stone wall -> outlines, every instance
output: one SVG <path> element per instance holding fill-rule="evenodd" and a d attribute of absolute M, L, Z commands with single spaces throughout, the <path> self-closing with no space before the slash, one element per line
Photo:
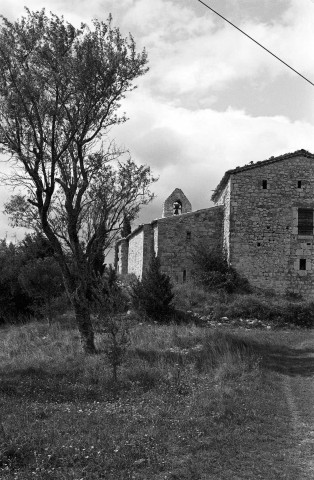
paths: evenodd
<path fill-rule="evenodd" d="M 218 205 L 222 205 L 224 209 L 224 213 L 223 214 L 224 218 L 223 223 L 223 249 L 227 259 L 230 263 L 230 219 L 231 197 L 231 180 L 230 178 L 221 196 L 216 204 Z"/>
<path fill-rule="evenodd" d="M 314 297 L 314 235 L 302 236 L 298 235 L 298 208 L 314 208 L 314 160 L 301 155 L 258 166 L 234 173 L 230 177 L 231 198 L 230 207 L 230 233 L 229 258 L 232 265 L 240 272 L 246 276 L 253 285 L 260 287 L 273 289 L 279 293 L 291 291 Z M 306 260 L 306 270 L 300 270 L 300 260 Z M 227 186 L 220 197 L 228 199 Z"/>
<path fill-rule="evenodd" d="M 222 243 L 222 233 L 223 207 L 219 206 L 185 214 L 157 220 L 158 228 L 158 255 L 160 259 L 162 271 L 172 277 L 173 281 L 181 283 L 190 280 L 193 270 L 193 262 L 191 256 L 193 247 L 201 242 L 206 244 L 210 248 Z"/>
<path fill-rule="evenodd" d="M 154 252 L 154 229 L 152 224 L 144 224 L 143 227 L 144 237 L 143 242 L 143 267 L 142 274 L 144 271 L 149 265 L 151 261 L 152 256 Z"/>
<path fill-rule="evenodd" d="M 144 270 L 149 264 L 154 248 L 153 244 L 154 240 L 154 230 L 152 224 L 146 224 L 140 226 L 126 238 L 120 239 L 117 243 L 117 259 L 116 266 L 117 272 L 123 274 L 130 273 L 134 273 L 137 277 L 141 278 Z"/>
<path fill-rule="evenodd" d="M 124 274 L 128 273 L 128 251 L 129 243 L 127 239 L 121 239 L 117 244 L 116 248 L 117 248 L 116 256 L 115 261 L 116 263 L 115 267 L 116 269 L 119 274 Z"/>
<path fill-rule="evenodd" d="M 134 273 L 138 277 L 142 277 L 143 265 L 144 239 L 144 230 L 142 226 L 134 231 L 128 238 L 129 247 L 128 256 L 128 273 Z"/>

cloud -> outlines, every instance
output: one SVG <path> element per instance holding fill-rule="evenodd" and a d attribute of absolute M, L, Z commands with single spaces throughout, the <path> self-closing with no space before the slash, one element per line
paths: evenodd
<path fill-rule="evenodd" d="M 143 164 L 151 165 L 154 173 L 160 176 L 159 182 L 152 187 L 158 196 L 154 203 L 143 210 L 140 220 L 148 221 L 160 215 L 164 199 L 177 187 L 182 188 L 192 203 L 194 210 L 210 206 L 210 195 L 226 170 L 240 165 L 303 148 L 314 152 L 314 126 L 303 119 L 301 110 L 297 120 L 295 104 L 311 100 L 312 89 L 300 79 L 299 83 L 294 82 L 296 75 L 260 48 L 199 4 L 184 0 L 81 0 L 77 1 L 49 0 L 44 2 L 47 11 L 53 11 L 77 25 L 82 21 L 89 23 L 91 18 L 106 19 L 110 11 L 125 36 L 131 30 L 139 49 L 147 47 L 150 64 L 150 72 L 138 80 L 139 89 L 128 95 L 122 105 L 130 120 L 112 131 L 118 142 L 130 149 L 134 159 Z M 314 78 L 314 67 L 309 46 L 314 44 L 314 31 L 313 27 L 314 4 L 308 0 L 277 1 L 275 5 L 267 0 L 244 0 L 241 9 L 237 0 L 212 0 L 213 7 L 220 11 L 268 48 L 303 73 Z M 17 0 L 2 0 L 2 13 L 12 19 L 23 15 L 22 4 Z M 283 91 L 287 97 L 285 115 L 279 115 L 277 97 L 285 104 Z M 28 0 L 30 10 L 42 9 L 42 1 Z M 4 228 L 0 221 L 0 231 Z M 3 197 L 0 191 L 0 203 Z M 304 93 L 306 87 L 309 93 Z"/>
<path fill-rule="evenodd" d="M 109 12 L 113 13 L 114 19 L 125 34 L 132 31 L 140 49 L 145 45 L 149 53 L 151 72 L 146 78 L 146 84 L 153 94 L 166 98 L 190 95 L 202 97 L 209 89 L 220 91 L 233 82 L 239 79 L 252 81 L 266 74 L 269 80 L 280 75 L 295 75 L 264 51 L 203 6 L 196 11 L 189 2 L 170 0 L 121 0 L 117 2 L 110 0 L 81 0 L 77 2 L 58 0 L 47 0 L 43 3 L 48 12 L 52 10 L 58 14 L 64 14 L 66 18 L 77 25 L 82 21 L 89 23 L 91 18 L 106 19 Z M 290 0 L 285 9 L 272 16 L 264 0 L 262 9 L 258 0 L 246 2 L 240 13 L 233 2 L 224 2 L 232 7 L 226 14 L 231 21 L 236 18 L 235 22 L 249 34 L 268 48 L 294 66 L 309 74 L 314 74 L 314 63 L 309 60 L 310 46 L 314 41 L 313 19 L 314 15 L 314 4 L 306 0 Z M 23 14 L 23 8 L 18 0 L 2 0 L 2 12 L 12 18 Z M 29 0 L 28 5 L 31 10 L 42 9 L 42 3 L 38 0 Z M 217 6 L 218 11 L 224 11 L 223 6 Z M 262 14 L 268 10 L 268 19 Z"/>
<path fill-rule="evenodd" d="M 195 97 L 195 91 L 200 98 L 210 90 L 220 92 L 233 82 L 240 80 L 250 82 L 266 78 L 269 83 L 276 77 L 295 74 L 246 37 L 212 14 L 202 17 L 192 16 L 193 20 L 184 17 L 180 12 L 179 5 L 172 4 L 172 9 L 158 11 L 153 22 L 150 17 L 146 30 L 141 33 L 147 43 L 152 65 L 151 72 L 147 79 L 153 94 L 162 98 L 181 97 L 183 106 L 185 97 L 191 94 Z M 309 61 L 310 45 L 314 44 L 314 29 L 312 28 L 314 12 L 314 5 L 306 0 L 292 1 L 290 6 L 276 21 L 260 22 L 255 18 L 249 21 L 245 15 L 244 21 L 239 21 L 238 25 L 259 42 L 296 68 L 308 73 L 314 72 L 314 63 Z M 167 3 L 160 0 L 154 3 L 160 5 Z"/>
<path fill-rule="evenodd" d="M 257 161 L 303 148 L 314 152 L 314 127 L 311 123 L 303 121 L 292 121 L 284 116 L 252 116 L 243 110 L 227 109 L 221 112 L 210 109 L 191 110 L 167 104 L 157 99 L 148 98 L 145 91 L 137 90 L 127 98 L 124 105 L 130 117 L 130 121 L 113 132 L 118 141 L 128 146 L 134 159 L 139 163 L 150 165 L 154 174 L 159 175 L 159 181 L 153 188 L 158 197 L 153 208 L 146 208 L 143 214 L 145 221 L 160 215 L 163 201 L 176 187 L 182 188 L 191 201 L 194 209 L 206 208 L 211 204 L 210 200 L 211 192 L 219 182 L 225 171 L 246 164 L 251 161 Z M 145 117 L 141 116 L 145 104 Z"/>

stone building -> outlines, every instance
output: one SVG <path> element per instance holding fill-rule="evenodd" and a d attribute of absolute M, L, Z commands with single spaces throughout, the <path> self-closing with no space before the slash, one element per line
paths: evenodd
<path fill-rule="evenodd" d="M 159 256 L 162 270 L 173 278 L 174 282 L 185 282 L 190 278 L 193 267 L 191 255 L 193 247 L 200 241 L 204 241 L 208 245 L 214 247 L 222 238 L 222 228 L 223 207 L 219 206 L 200 210 L 192 212 L 191 204 L 182 191 L 177 188 L 164 202 L 162 218 L 154 220 L 149 224 L 140 225 L 131 234 L 117 242 L 117 249 L 116 268 L 119 273 L 133 273 L 140 278 L 144 270 L 147 266 L 154 251 Z"/>
<path fill-rule="evenodd" d="M 230 264 L 240 273 L 247 277 L 251 284 L 258 287 L 272 289 L 279 293 L 293 292 L 314 297 L 314 246 L 313 223 L 314 201 L 314 155 L 304 150 L 294 152 L 227 171 L 212 195 L 215 206 L 193 212 L 190 203 L 181 190 L 176 189 L 165 202 L 162 218 L 155 220 L 149 224 L 140 226 L 126 238 L 119 241 L 117 246 L 118 256 L 117 267 L 119 272 L 124 273 L 132 272 L 140 277 L 154 251 L 159 255 L 163 271 L 170 275 L 174 281 L 181 282 L 188 280 L 193 270 L 191 250 L 194 245 L 200 242 L 205 243 L 210 248 L 218 244 L 223 248 Z"/>

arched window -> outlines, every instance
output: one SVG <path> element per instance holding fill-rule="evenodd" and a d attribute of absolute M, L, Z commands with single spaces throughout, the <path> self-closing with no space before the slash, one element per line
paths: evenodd
<path fill-rule="evenodd" d="M 180 215 L 182 212 L 182 204 L 180 200 L 176 200 L 173 204 L 173 214 L 176 215 Z"/>

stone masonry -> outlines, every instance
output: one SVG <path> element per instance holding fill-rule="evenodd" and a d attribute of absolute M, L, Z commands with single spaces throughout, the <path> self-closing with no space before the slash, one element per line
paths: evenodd
<path fill-rule="evenodd" d="M 226 172 L 212 197 L 216 204 L 224 206 L 224 244 L 230 262 L 235 269 L 249 279 L 250 283 L 258 287 L 271 289 L 279 293 L 293 292 L 308 296 L 314 297 L 314 247 L 313 224 L 314 200 L 314 154 L 302 150 Z M 305 212 L 307 225 L 303 226 L 301 215 Z"/>
<path fill-rule="evenodd" d="M 193 269 L 192 253 L 195 246 L 201 242 L 203 242 L 210 247 L 215 247 L 221 243 L 222 235 L 223 207 L 219 206 L 192 212 L 191 204 L 180 189 L 176 189 L 168 198 L 164 205 L 164 217 L 153 221 L 149 224 L 141 225 L 128 236 L 117 243 L 117 257 L 116 268 L 119 273 L 133 273 L 140 278 L 148 265 L 153 253 L 158 254 L 161 264 L 161 269 L 170 276 L 174 282 L 187 282 L 191 277 Z M 183 210 L 179 213 L 175 213 L 176 209 L 173 205 L 179 200 Z"/>
<path fill-rule="evenodd" d="M 201 243 L 205 243 L 210 248 L 214 248 L 221 244 L 222 225 L 223 215 L 223 208 L 219 206 L 176 216 L 163 218 L 155 221 L 157 225 L 158 232 L 157 249 L 155 244 L 155 253 L 159 255 L 162 271 L 166 273 L 176 282 L 182 283 L 190 279 L 193 271 L 193 264 L 192 255 L 194 247 Z"/>
<path fill-rule="evenodd" d="M 189 201 L 180 189 L 175 189 L 164 203 L 163 217 L 145 225 L 141 225 L 125 239 L 121 239 L 117 245 L 118 257 L 117 268 L 120 273 L 134 273 L 140 278 L 154 252 L 160 257 L 162 270 L 176 282 L 184 282 L 189 280 L 193 271 L 192 250 L 197 243 L 205 243 L 209 249 L 219 244 L 225 253 L 230 264 L 256 287 L 271 289 L 278 293 L 294 292 L 309 297 L 314 297 L 314 155 L 304 150 L 294 152 L 227 171 L 211 197 L 216 206 L 193 212 Z"/>

